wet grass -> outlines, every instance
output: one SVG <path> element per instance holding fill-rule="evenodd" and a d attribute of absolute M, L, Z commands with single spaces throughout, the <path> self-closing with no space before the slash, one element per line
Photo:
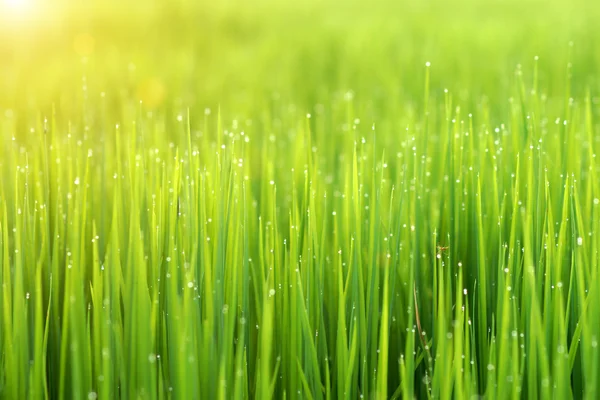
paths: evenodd
<path fill-rule="evenodd" d="M 115 6 L 56 10 L 0 27 L 0 313 L 0 398 L 65 398 L 208 398 L 471 398 L 597 398 L 599 389 L 600 289 L 599 265 L 600 191 L 596 152 L 600 142 L 598 80 L 600 32 L 595 29 L 596 7 L 584 4 L 538 2 L 435 5 L 380 4 L 367 8 L 329 3 L 282 5 L 259 1 L 250 4 Z"/>

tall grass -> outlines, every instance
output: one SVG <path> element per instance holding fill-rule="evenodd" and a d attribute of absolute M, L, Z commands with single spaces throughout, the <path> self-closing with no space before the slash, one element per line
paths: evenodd
<path fill-rule="evenodd" d="M 308 399 L 415 398 L 598 398 L 600 317 L 595 308 L 600 300 L 599 260 L 600 198 L 596 157 L 599 138 L 597 86 L 584 72 L 595 65 L 564 40 L 565 56 L 557 60 L 530 55 L 501 81 L 490 80 L 494 71 L 483 68 L 481 79 L 461 72 L 474 67 L 466 62 L 450 67 L 414 59 L 404 94 L 380 48 L 371 50 L 383 64 L 372 68 L 391 86 L 381 93 L 374 77 L 360 74 L 371 65 L 337 37 L 330 48 L 316 42 L 316 35 L 306 37 L 306 66 L 285 61 L 286 72 L 273 72 L 277 95 L 266 80 L 245 87 L 252 75 L 230 78 L 240 83 L 239 91 L 224 85 L 224 106 L 207 108 L 177 85 L 189 60 L 182 53 L 164 72 L 176 77 L 145 81 L 136 92 L 137 78 L 120 78 L 111 86 L 111 66 L 127 60 L 123 52 L 111 59 L 109 50 L 84 65 L 65 60 L 58 64 L 82 72 L 51 105 L 61 71 L 44 65 L 31 99 L 7 84 L 0 121 L 0 284 L 0 397 L 9 399 L 68 398 L 184 398 L 304 398 Z M 318 57 L 341 47 L 347 50 L 336 73 Z M 455 76 L 467 87 L 445 90 L 441 80 Z M 199 84 L 219 103 L 210 75 Z M 89 36 L 78 36 L 76 49 L 92 47 Z M 555 44 L 541 38 L 540 50 L 549 51 Z M 295 79 L 306 68 L 308 87 Z M 14 72 L 28 56 L 4 67 Z M 215 71 L 215 79 L 227 80 L 228 73 Z M 481 97 L 481 88 L 491 88 L 491 97 Z M 270 49 L 270 40 L 254 49 Z M 475 33 L 468 28 L 453 35 Z"/>

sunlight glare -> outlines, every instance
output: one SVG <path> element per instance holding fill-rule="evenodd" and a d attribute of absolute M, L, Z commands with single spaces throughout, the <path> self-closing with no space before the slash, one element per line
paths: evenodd
<path fill-rule="evenodd" d="M 31 2 L 30 0 L 3 0 L 4 5 L 10 10 L 19 11 L 23 11 L 29 7 Z"/>

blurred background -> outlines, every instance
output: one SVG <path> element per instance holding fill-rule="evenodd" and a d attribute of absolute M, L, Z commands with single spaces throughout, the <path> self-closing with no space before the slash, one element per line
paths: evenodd
<path fill-rule="evenodd" d="M 79 2 L 31 0 L 0 0 L 0 117 L 3 113 L 17 120 L 16 130 L 23 130 L 41 115 L 49 115 L 54 104 L 57 115 L 76 123 L 94 124 L 101 109 L 113 116 L 129 116 L 142 100 L 144 109 L 175 115 L 189 107 L 192 114 L 219 107 L 226 113 L 256 115 L 292 105 L 306 112 L 330 103 L 332 99 L 350 93 L 375 119 L 378 113 L 414 114 L 422 106 L 424 65 L 431 61 L 431 97 L 441 99 L 446 88 L 473 111 L 487 98 L 492 108 L 504 108 L 515 89 L 515 74 L 520 64 L 527 87 L 533 85 L 535 56 L 539 57 L 539 88 L 550 97 L 564 94 L 568 79 L 567 63 L 572 63 L 572 96 L 582 96 L 588 87 L 597 94 L 600 56 L 599 8 L 593 2 L 557 1 L 385 1 L 369 2 L 347 1 L 322 1 L 282 2 L 271 0 L 201 2 L 173 1 L 113 1 Z"/>

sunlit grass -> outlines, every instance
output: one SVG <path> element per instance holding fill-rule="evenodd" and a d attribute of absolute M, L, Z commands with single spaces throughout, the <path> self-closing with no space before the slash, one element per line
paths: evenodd
<path fill-rule="evenodd" d="M 472 8 L 379 5 L 367 10 L 317 3 L 290 7 L 261 2 L 264 12 L 242 4 L 205 6 L 151 4 L 130 15 L 111 4 L 60 16 L 64 23 L 0 32 L 13 40 L 0 47 L 0 166 L 0 398 L 66 398 L 83 399 L 302 398 L 310 399 L 405 398 L 596 398 L 598 393 L 600 317 L 594 306 L 600 301 L 599 259 L 600 197 L 596 152 L 599 145 L 597 51 L 600 37 L 593 22 L 598 11 L 555 3 L 534 15 L 524 12 L 538 6 L 529 2 L 497 5 L 494 15 Z"/>

